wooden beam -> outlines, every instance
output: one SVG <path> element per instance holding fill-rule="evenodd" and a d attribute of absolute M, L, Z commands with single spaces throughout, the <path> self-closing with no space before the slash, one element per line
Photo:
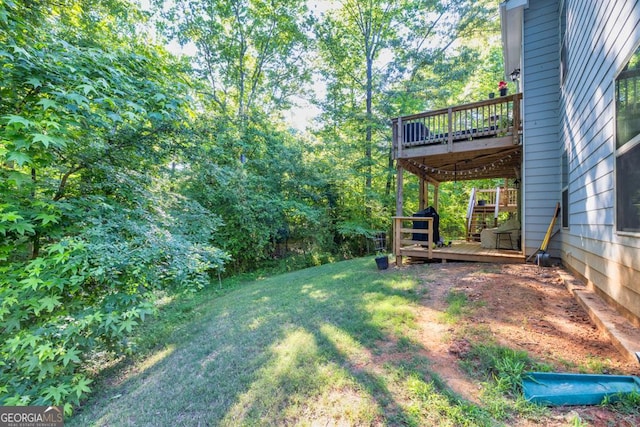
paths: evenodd
<path fill-rule="evenodd" d="M 399 161 L 397 164 L 397 171 L 396 206 L 396 216 L 403 216 L 403 183 L 403 167 Z"/>
<path fill-rule="evenodd" d="M 436 166 L 440 169 L 446 169 L 454 167 L 456 164 L 474 162 L 483 162 L 490 163 L 506 156 L 510 154 L 514 154 L 521 150 L 520 147 L 515 147 L 507 150 L 500 151 L 477 155 L 477 156 L 461 160 L 457 160 L 452 163 L 440 163 Z"/>
<path fill-rule="evenodd" d="M 447 152 L 452 152 L 453 150 L 453 114 L 451 106 L 448 110 L 448 133 L 447 148 Z"/>
<path fill-rule="evenodd" d="M 405 148 L 402 152 L 398 154 L 398 158 L 409 159 L 407 158 L 425 157 L 437 155 L 443 155 L 451 153 L 459 153 L 497 149 L 514 147 L 512 136 L 504 136 L 506 137 L 486 138 L 467 141 L 462 141 L 454 143 L 451 151 L 449 151 L 449 145 L 440 144 Z"/>
<path fill-rule="evenodd" d="M 397 125 L 397 131 L 396 133 L 397 139 L 396 145 L 397 149 L 397 153 L 396 151 L 397 157 L 395 158 L 402 158 L 404 153 L 403 152 L 403 148 L 404 132 L 402 118 L 398 118 Z"/>
<path fill-rule="evenodd" d="M 402 166 L 408 171 L 417 176 L 426 180 L 434 185 L 438 185 L 440 182 L 435 179 L 431 176 L 424 170 L 420 168 L 420 164 L 412 160 L 401 160 L 397 162 L 402 164 Z"/>

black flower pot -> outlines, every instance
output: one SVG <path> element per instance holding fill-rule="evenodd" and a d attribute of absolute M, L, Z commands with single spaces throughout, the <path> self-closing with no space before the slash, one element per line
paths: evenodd
<path fill-rule="evenodd" d="M 509 89 L 505 88 L 504 89 L 500 89 L 499 92 L 500 92 L 500 96 L 506 96 L 507 94 L 507 90 Z"/>
<path fill-rule="evenodd" d="M 385 270 L 388 268 L 389 264 L 388 256 L 384 255 L 383 256 L 379 256 L 375 258 L 376 263 L 379 270 Z"/>

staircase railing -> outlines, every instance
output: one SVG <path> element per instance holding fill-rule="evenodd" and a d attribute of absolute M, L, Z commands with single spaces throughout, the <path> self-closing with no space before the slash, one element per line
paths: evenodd
<path fill-rule="evenodd" d="M 466 230 L 466 235 L 468 239 L 469 235 L 469 234 L 472 223 L 473 212 L 475 204 L 476 196 L 476 187 L 472 188 L 467 211 L 466 224 L 467 225 Z"/>
<path fill-rule="evenodd" d="M 495 201 L 494 218 L 494 222 L 496 222 L 500 211 L 500 192 L 501 188 L 498 186 L 495 191 L 496 191 L 495 196 Z"/>
<path fill-rule="evenodd" d="M 493 227 L 497 226 L 499 214 L 506 209 L 514 209 L 517 203 L 517 189 L 509 188 L 504 188 L 499 186 L 494 189 L 482 189 L 472 188 L 467 209 L 466 222 L 466 232 L 467 240 L 471 239 L 471 234 L 476 233 L 478 215 L 482 215 L 483 220 L 490 215 L 490 208 L 494 208 Z"/>

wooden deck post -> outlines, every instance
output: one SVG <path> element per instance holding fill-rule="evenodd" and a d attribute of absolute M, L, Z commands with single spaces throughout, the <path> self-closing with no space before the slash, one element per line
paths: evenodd
<path fill-rule="evenodd" d="M 453 150 L 453 128 L 454 130 L 453 121 L 453 114 L 452 107 L 448 107 L 448 141 L 447 139 L 448 146 L 448 152 L 452 152 Z"/>
<path fill-rule="evenodd" d="M 396 266 L 401 268 L 402 264 L 402 257 L 400 253 L 402 245 L 401 241 L 402 237 L 402 230 L 401 232 L 402 224 L 402 220 L 395 217 L 393 219 L 393 225 L 394 237 L 393 235 L 394 242 L 393 246 L 394 248 L 394 253 L 396 257 Z"/>
<path fill-rule="evenodd" d="M 403 169 L 400 163 L 398 161 L 397 168 L 396 201 L 396 216 L 401 217 L 403 214 Z M 402 266 L 402 257 L 400 254 L 400 241 L 401 235 L 400 230 L 402 223 L 394 220 L 394 254 L 396 258 L 396 266 Z"/>
<path fill-rule="evenodd" d="M 394 142 L 396 146 L 396 158 L 398 159 L 402 157 L 403 144 L 404 138 L 404 129 L 402 121 L 402 118 L 400 117 L 397 122 L 397 130 L 395 133 L 396 138 L 398 138 Z"/>
<path fill-rule="evenodd" d="M 420 194 L 419 199 L 419 210 L 424 210 L 425 208 L 428 204 L 428 183 L 424 178 L 420 178 L 419 183 L 419 190 Z"/>
<path fill-rule="evenodd" d="M 433 206 L 436 211 L 438 211 L 439 187 L 439 185 L 434 185 L 434 189 Z"/>
<path fill-rule="evenodd" d="M 515 93 L 517 94 L 512 95 L 513 101 L 513 113 L 512 111 L 513 117 L 513 144 L 519 144 L 519 132 L 521 125 L 521 109 L 520 100 L 523 94 L 519 93 Z"/>

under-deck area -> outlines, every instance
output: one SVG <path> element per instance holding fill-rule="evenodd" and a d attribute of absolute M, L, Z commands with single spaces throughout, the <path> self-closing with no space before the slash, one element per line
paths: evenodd
<path fill-rule="evenodd" d="M 401 266 L 403 257 L 455 261 L 499 262 L 517 263 L 526 262 L 520 239 L 520 225 L 515 231 L 503 232 L 499 229 L 488 233 L 500 243 L 494 247 L 474 241 L 480 239 L 480 230 L 497 226 L 498 212 L 508 212 L 510 216 L 519 217 L 519 190 L 507 184 L 509 179 L 514 183 L 519 182 L 522 159 L 521 129 L 521 92 L 516 94 L 397 118 L 392 120 L 393 151 L 397 166 L 396 205 L 396 216 L 394 220 L 394 240 L 393 249 L 397 264 Z M 419 178 L 419 207 L 420 211 L 432 205 L 437 212 L 439 186 L 442 182 L 501 178 L 505 180 L 504 187 L 492 190 L 492 195 L 472 193 L 467 214 L 466 241 L 454 241 L 450 247 L 434 240 L 433 222 L 428 218 L 415 219 L 412 212 L 404 212 L 404 171 Z"/>

